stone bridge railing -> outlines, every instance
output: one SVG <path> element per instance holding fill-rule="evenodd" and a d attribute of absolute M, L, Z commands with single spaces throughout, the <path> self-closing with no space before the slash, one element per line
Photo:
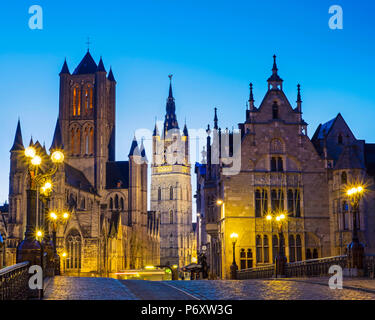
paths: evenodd
<path fill-rule="evenodd" d="M 0 300 L 21 300 L 29 298 L 29 288 L 28 284 L 29 276 L 28 269 L 29 271 L 29 262 L 22 262 L 15 265 L 7 267 L 0 269 Z"/>
<path fill-rule="evenodd" d="M 333 265 L 338 265 L 344 268 L 347 266 L 347 258 L 346 254 L 341 256 L 338 256 L 316 259 L 307 260 L 298 262 L 288 263 L 285 266 L 285 277 L 303 277 L 324 276 L 328 275 L 329 268 Z M 275 265 L 270 265 L 248 269 L 239 270 L 237 273 L 237 279 L 253 279 L 270 278 L 275 277 Z M 373 260 L 375 263 L 375 255 Z"/>

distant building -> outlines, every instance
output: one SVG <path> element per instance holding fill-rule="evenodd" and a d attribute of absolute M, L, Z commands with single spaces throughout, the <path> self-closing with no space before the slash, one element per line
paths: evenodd
<path fill-rule="evenodd" d="M 214 130 L 208 128 L 207 147 L 207 160 L 196 165 L 197 183 L 197 209 L 205 221 L 207 236 L 210 252 L 210 270 L 213 276 L 228 278 L 233 255 L 231 233 L 237 233 L 239 237 L 236 246 L 236 262 L 240 269 L 263 266 L 273 263 L 278 252 L 279 240 L 278 227 L 266 220 L 266 215 L 282 211 L 287 213 L 287 221 L 283 228 L 284 245 L 288 262 L 345 254 L 347 246 L 351 241 L 351 233 L 353 227 L 351 209 L 344 192 L 345 186 L 356 181 L 364 181 L 368 183 L 367 193 L 361 204 L 358 229 L 360 240 L 365 246 L 365 253 L 375 253 L 375 218 L 372 213 L 375 208 L 375 197 L 373 185 L 375 173 L 375 148 L 373 144 L 367 144 L 362 140 L 357 140 L 340 114 L 334 119 L 320 126 L 310 141 L 307 132 L 307 124 L 302 117 L 302 103 L 299 85 L 296 106 L 292 107 L 283 91 L 283 81 L 278 74 L 275 56 L 271 77 L 268 80 L 268 90 L 259 107 L 256 108 L 251 85 L 245 122 L 239 124 L 240 169 L 238 174 L 230 175 L 222 173 L 232 165 L 225 162 L 221 151 L 225 149 L 231 158 L 236 154 L 236 132 L 221 131 L 215 111 Z"/>
<path fill-rule="evenodd" d="M 169 94 L 166 105 L 166 112 L 164 126 L 160 135 L 156 123 L 153 134 L 153 149 L 151 187 L 151 208 L 161 220 L 160 231 L 160 261 L 162 265 L 177 265 L 181 267 L 191 263 L 193 257 L 196 257 L 196 238 L 192 223 L 192 206 L 191 169 L 189 157 L 189 136 L 186 124 L 181 134 L 175 112 L 176 108 L 172 90 L 172 84 L 170 83 L 169 90 Z"/>
<path fill-rule="evenodd" d="M 60 75 L 60 90 L 59 113 L 52 145 L 50 150 L 63 149 L 66 161 L 57 172 L 54 178 L 54 186 L 49 209 L 59 211 L 70 210 L 71 217 L 66 226 L 60 226 L 57 231 L 58 252 L 67 251 L 66 265 L 63 270 L 70 272 L 110 273 L 129 268 L 140 268 L 150 264 L 159 264 L 159 221 L 154 212 L 147 212 L 147 160 L 143 144 L 139 145 L 134 137 L 127 161 L 115 161 L 116 83 L 112 70 L 107 74 L 102 59 L 96 64 L 89 50 L 71 75 L 65 60 Z M 18 243 L 23 239 L 26 225 L 26 188 L 28 181 L 27 169 L 23 160 L 24 145 L 19 121 L 14 142 L 11 152 L 10 161 L 9 216 L 7 220 L 7 265 L 15 263 L 15 254 Z M 31 141 L 29 145 L 34 146 L 39 154 L 47 156 L 46 148 L 38 142 Z M 43 205 L 39 204 L 39 218 L 42 214 Z"/>

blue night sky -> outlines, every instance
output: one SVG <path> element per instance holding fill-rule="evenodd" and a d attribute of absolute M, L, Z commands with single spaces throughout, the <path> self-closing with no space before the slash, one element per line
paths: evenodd
<path fill-rule="evenodd" d="M 375 116 L 375 103 L 373 99 L 375 66 L 374 55 L 374 1 L 325 0 L 313 1 L 284 1 L 156 0 L 120 1 L 48 1 L 42 0 L 24 1 L 18 0 L 2 4 L 0 63 L 0 110 L 2 120 L 0 146 L 0 202 L 5 201 L 8 195 L 9 151 L 12 145 L 18 117 L 20 117 L 24 143 L 28 143 L 31 135 L 49 148 L 58 112 L 59 72 L 66 56 L 71 73 L 87 51 L 87 36 L 91 37 L 90 51 L 96 61 L 102 56 L 106 68 L 112 67 L 117 83 L 117 161 L 126 159 L 134 132 L 141 128 L 153 129 L 155 118 L 163 120 L 169 81 L 167 75 L 173 73 L 173 87 L 179 123 L 182 128 L 185 118 L 189 129 L 206 128 L 208 122 L 212 123 L 214 106 L 219 107 L 219 125 L 230 128 L 244 121 L 249 82 L 253 82 L 257 107 L 266 92 L 266 80 L 271 74 L 273 53 L 278 55 L 279 74 L 284 80 L 284 90 L 291 103 L 295 106 L 297 82 L 302 84 L 303 116 L 309 125 L 307 134 L 311 137 L 319 123 L 328 121 L 340 111 L 357 137 L 375 143 L 373 120 Z M 344 30 L 332 30 L 328 28 L 329 7 L 336 4 L 341 5 L 344 12 Z M 43 8 L 43 30 L 31 30 L 28 26 L 28 8 L 35 3 Z M 192 164 L 197 160 L 195 156 L 191 159 Z"/>

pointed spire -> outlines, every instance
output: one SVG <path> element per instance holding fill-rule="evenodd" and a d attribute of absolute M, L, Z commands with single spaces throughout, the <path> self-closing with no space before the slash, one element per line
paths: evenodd
<path fill-rule="evenodd" d="M 156 121 L 155 122 L 155 126 L 153 132 L 153 136 L 159 136 L 159 132 Z"/>
<path fill-rule="evenodd" d="M 33 138 L 32 135 L 29 143 L 29 146 L 34 146 Z"/>
<path fill-rule="evenodd" d="M 18 122 L 15 135 L 14 142 L 12 147 L 10 151 L 10 152 L 23 150 L 24 149 L 22 135 L 20 121 L 18 118 Z"/>
<path fill-rule="evenodd" d="M 301 106 L 302 102 L 301 98 L 300 87 L 301 87 L 299 83 L 297 86 L 297 111 L 301 112 Z"/>
<path fill-rule="evenodd" d="M 183 130 L 183 135 L 187 137 L 189 135 L 188 132 L 187 126 L 185 122 L 185 124 Z"/>
<path fill-rule="evenodd" d="M 255 109 L 254 104 L 255 101 L 253 95 L 253 85 L 251 82 L 249 86 L 250 87 L 250 91 L 249 100 L 250 111 L 253 111 Z"/>
<path fill-rule="evenodd" d="M 56 149 L 62 150 L 64 147 L 62 141 L 62 137 L 60 123 L 58 118 L 55 126 L 55 130 L 51 147 L 50 146 L 50 151 L 53 150 L 58 150 Z"/>
<path fill-rule="evenodd" d="M 216 129 L 217 131 L 218 127 L 218 120 L 217 113 L 217 109 L 215 106 L 214 111 L 214 129 Z"/>
<path fill-rule="evenodd" d="M 173 75 L 171 74 L 169 75 L 168 76 L 170 80 L 169 93 L 168 99 L 172 99 L 174 100 L 173 96 L 172 87 L 172 79 Z"/>
<path fill-rule="evenodd" d="M 60 75 L 65 74 L 69 74 L 70 76 L 70 72 L 67 64 L 66 57 L 62 68 L 59 74 Z"/>
<path fill-rule="evenodd" d="M 268 83 L 268 89 L 278 90 L 282 90 L 282 86 L 283 80 L 279 77 L 278 72 L 278 70 L 276 60 L 276 55 L 274 55 L 273 58 L 274 62 L 273 63 L 272 74 L 270 78 L 269 77 L 267 81 Z"/>
<path fill-rule="evenodd" d="M 116 82 L 116 81 L 113 74 L 112 69 L 110 66 L 110 70 L 108 76 L 108 80 L 113 81 L 111 82 Z"/>
<path fill-rule="evenodd" d="M 166 105 L 166 112 L 164 124 L 163 136 L 166 136 L 167 132 L 171 129 L 179 129 L 177 118 L 175 112 L 176 107 L 172 91 L 172 76 L 171 74 L 168 76 L 170 80 L 169 93 Z"/>
<path fill-rule="evenodd" d="M 92 74 L 96 72 L 97 68 L 97 66 L 89 51 L 88 50 L 86 54 L 83 58 L 79 64 L 76 68 L 73 73 L 73 75 L 88 74 Z"/>
<path fill-rule="evenodd" d="M 97 72 L 106 72 L 102 58 L 101 56 L 100 59 L 98 66 L 97 67 L 96 73 Z"/>
<path fill-rule="evenodd" d="M 141 156 L 143 161 L 146 162 L 148 161 L 146 154 L 146 153 L 144 145 L 144 140 L 143 137 L 141 141 L 140 152 Z"/>
<path fill-rule="evenodd" d="M 129 157 L 132 156 L 140 156 L 140 152 L 137 141 L 135 135 L 134 136 L 130 150 L 128 155 Z"/>

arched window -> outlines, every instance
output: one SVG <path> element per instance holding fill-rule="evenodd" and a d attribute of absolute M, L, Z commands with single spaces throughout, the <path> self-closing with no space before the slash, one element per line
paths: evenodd
<path fill-rule="evenodd" d="M 73 90 L 73 116 L 80 116 L 81 112 L 81 91 L 77 85 Z"/>
<path fill-rule="evenodd" d="M 161 189 L 159 186 L 158 191 L 158 201 L 161 201 Z"/>
<path fill-rule="evenodd" d="M 271 205 L 272 211 L 276 212 L 284 210 L 284 193 L 282 190 L 278 189 L 273 189 L 271 192 Z"/>
<path fill-rule="evenodd" d="M 120 202 L 121 206 L 121 211 L 124 211 L 124 200 L 121 196 Z"/>
<path fill-rule="evenodd" d="M 256 259 L 257 263 L 261 263 L 263 259 L 262 258 L 262 240 L 260 235 L 257 235 L 256 240 Z"/>
<path fill-rule="evenodd" d="M 273 104 L 272 109 L 272 115 L 273 119 L 278 119 L 279 117 L 279 113 L 278 115 L 279 110 L 277 109 L 279 109 L 276 100 Z"/>
<path fill-rule="evenodd" d="M 273 262 L 275 262 L 275 260 L 278 254 L 279 242 L 278 237 L 277 235 L 273 235 L 272 240 L 272 254 Z"/>
<path fill-rule="evenodd" d="M 345 171 L 343 173 L 342 171 L 341 178 L 341 184 L 345 184 L 343 185 L 347 184 L 347 175 Z"/>
<path fill-rule="evenodd" d="M 72 230 L 69 234 L 66 239 L 66 247 L 68 252 L 66 260 L 66 270 L 76 270 L 81 269 L 81 237 L 78 231 L 76 230 Z"/>
<path fill-rule="evenodd" d="M 174 223 L 173 214 L 173 210 L 170 210 L 169 213 L 169 223 L 172 224 Z"/>
<path fill-rule="evenodd" d="M 81 133 L 79 128 L 78 127 L 75 131 L 75 139 L 74 137 L 75 144 L 75 148 L 74 153 L 78 155 L 82 152 L 80 152 L 81 136 Z"/>
<path fill-rule="evenodd" d="M 289 189 L 287 193 L 287 202 L 289 215 L 294 216 L 295 207 L 294 204 L 294 194 L 292 189 Z"/>
<path fill-rule="evenodd" d="M 297 235 L 296 238 L 296 255 L 297 261 L 302 261 L 302 243 L 300 235 Z"/>
<path fill-rule="evenodd" d="M 110 205 L 110 210 L 113 210 L 113 200 L 114 199 L 110 198 L 110 203 L 109 207 Z"/>
<path fill-rule="evenodd" d="M 170 190 L 170 200 L 173 200 L 173 188 L 171 185 Z"/>
<path fill-rule="evenodd" d="M 94 152 L 94 131 L 92 127 L 91 126 L 89 133 L 89 154 L 93 154 Z"/>
<path fill-rule="evenodd" d="M 91 86 L 89 84 L 88 86 L 85 90 L 84 95 L 84 101 L 85 115 L 90 114 L 90 111 L 92 111 L 93 105 L 93 91 Z"/>
<path fill-rule="evenodd" d="M 117 194 L 115 196 L 115 209 L 118 209 L 119 207 L 119 198 Z"/>
<path fill-rule="evenodd" d="M 74 154 L 76 146 L 75 148 L 76 141 L 75 138 L 75 131 L 73 127 L 71 130 L 71 153 Z"/>
<path fill-rule="evenodd" d="M 342 205 L 343 224 L 343 230 L 348 230 L 349 228 L 349 207 L 347 202 L 345 200 Z"/>
<path fill-rule="evenodd" d="M 269 247 L 268 236 L 266 235 L 264 235 L 263 240 L 263 249 L 264 263 L 268 263 L 269 261 Z"/>
<path fill-rule="evenodd" d="M 85 155 L 88 155 L 89 153 L 89 129 L 86 127 L 84 131 L 84 140 L 85 148 L 84 146 L 85 150 Z"/>
<path fill-rule="evenodd" d="M 295 262 L 295 250 L 296 250 L 295 246 L 295 242 L 294 237 L 293 235 L 289 235 L 289 262 Z"/>

